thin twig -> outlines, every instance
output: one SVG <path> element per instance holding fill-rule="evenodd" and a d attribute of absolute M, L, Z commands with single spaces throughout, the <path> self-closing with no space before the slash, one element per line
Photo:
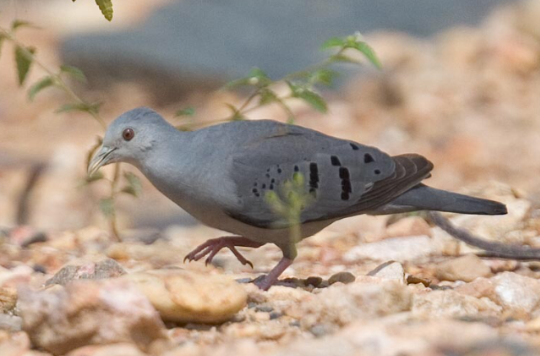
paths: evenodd
<path fill-rule="evenodd" d="M 468 244 L 482 249 L 486 251 L 486 253 L 480 255 L 483 257 L 499 258 L 504 259 L 527 260 L 540 260 L 540 248 L 535 248 L 519 245 L 506 244 L 484 240 L 475 236 L 463 229 L 455 227 L 449 220 L 437 212 L 428 212 L 428 216 L 431 221 L 453 237 Z"/>

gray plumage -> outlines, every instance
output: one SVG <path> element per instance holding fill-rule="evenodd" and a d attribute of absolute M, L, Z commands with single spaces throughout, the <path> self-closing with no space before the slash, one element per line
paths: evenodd
<path fill-rule="evenodd" d="M 246 238 L 257 243 L 274 243 L 282 249 L 285 257 L 291 260 L 296 256 L 295 245 L 290 242 L 289 221 L 274 211 L 265 198 L 266 192 L 273 191 L 280 195 L 282 185 L 297 173 L 304 177 L 304 189 L 314 198 L 301 214 L 302 237 L 310 236 L 339 219 L 360 214 L 383 214 L 419 210 L 436 210 L 477 214 L 506 214 L 504 205 L 492 201 L 470 197 L 427 187 L 420 182 L 429 176 L 434 165 L 425 158 L 414 153 L 392 157 L 375 148 L 325 135 L 317 131 L 267 120 L 257 121 L 238 121 L 217 125 L 191 132 L 178 131 L 155 112 L 147 108 L 138 108 L 123 114 L 108 127 L 102 149 L 92 161 L 89 170 L 94 171 L 104 164 L 123 161 L 133 164 L 165 195 L 205 224 Z M 126 129 L 131 129 L 135 135 L 126 141 Z"/>

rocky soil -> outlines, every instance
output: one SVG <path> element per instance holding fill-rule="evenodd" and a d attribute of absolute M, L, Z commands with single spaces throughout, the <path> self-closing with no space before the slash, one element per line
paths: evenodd
<path fill-rule="evenodd" d="M 455 240 L 419 214 L 389 217 L 355 217 L 339 222 L 299 244 L 299 257 L 284 274 L 282 283 L 263 293 L 248 282 L 269 270 L 280 259 L 280 251 L 272 246 L 242 251 L 255 267 L 240 265 L 229 251 L 222 251 L 208 267 L 201 262 L 182 264 L 184 255 L 209 238 L 220 236 L 220 232 L 176 218 L 182 214 L 145 183 L 143 199 L 121 198 L 119 216 L 123 240 L 115 243 L 96 209 L 98 198 L 107 192 L 107 186 L 98 184 L 90 189 L 79 187 L 84 174 L 84 155 L 101 131 L 82 114 L 56 115 L 53 110 L 66 100 L 60 93 L 46 92 L 29 105 L 23 91 L 17 90 L 10 57 L 3 55 L 0 64 L 0 237 L 0 355 L 138 356 L 143 355 L 371 355 L 375 356 L 540 355 L 540 263 L 477 257 L 480 251 Z M 537 178 L 540 171 L 540 119 L 540 8 L 535 1 L 495 12 L 480 28 L 455 28 L 427 41 L 392 33 L 379 34 L 369 39 L 385 63 L 385 73 L 354 80 L 343 93 L 330 93 L 330 115 L 315 114 L 300 103 L 293 104 L 300 123 L 328 133 L 374 145 L 392 153 L 420 152 L 434 161 L 436 168 L 429 184 L 501 201 L 508 206 L 509 215 L 492 217 L 448 215 L 452 222 L 483 238 L 500 242 L 539 247 L 540 243 L 540 210 Z M 126 83 L 87 96 L 106 97 L 103 116 L 109 118 L 135 106 L 152 105 L 149 94 Z M 199 106 L 197 119 L 225 116 L 222 102 L 240 100 L 230 94 L 195 95 L 174 107 L 157 108 L 167 116 L 188 102 Z M 31 206 L 25 226 L 16 224 L 17 208 L 29 169 L 38 162 L 48 167 L 30 198 Z M 56 64 L 56 38 L 43 32 L 20 39 L 36 42 L 45 62 Z M 276 107 L 254 112 L 253 119 L 266 118 L 285 119 Z M 139 228 L 146 225 L 160 226 L 159 231 Z"/>

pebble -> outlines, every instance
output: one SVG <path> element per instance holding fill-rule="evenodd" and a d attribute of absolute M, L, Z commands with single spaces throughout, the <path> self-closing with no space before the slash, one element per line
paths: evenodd
<path fill-rule="evenodd" d="M 109 259 L 104 260 L 96 263 L 92 262 L 82 265 L 74 266 L 76 265 L 69 265 L 64 267 L 59 271 L 50 279 L 46 281 L 45 285 L 47 286 L 57 284 L 64 286 L 76 280 L 85 279 L 95 280 L 99 279 L 114 278 L 126 274 L 125 270 L 115 260 Z"/>
<path fill-rule="evenodd" d="M 319 287 L 323 281 L 324 280 L 320 277 L 316 276 L 309 276 L 305 281 L 305 285 L 308 286 Z"/>
<path fill-rule="evenodd" d="M 17 301 L 17 292 L 15 288 L 11 287 L 7 287 L 1 288 L 0 286 L 0 313 L 7 313 L 13 311 L 16 305 Z"/>
<path fill-rule="evenodd" d="M 491 274 L 491 270 L 479 257 L 474 254 L 469 254 L 456 258 L 452 258 L 443 262 L 438 264 L 436 270 L 436 277 L 441 280 L 452 281 L 461 281 L 470 282 L 480 277 L 489 277 Z"/>
<path fill-rule="evenodd" d="M 64 354 L 82 346 L 125 342 L 132 343 L 142 350 L 149 350 L 153 342 L 162 341 L 166 338 L 164 325 L 156 311 L 140 291 L 127 281 L 120 279 L 84 281 L 75 281 L 65 286 L 55 285 L 39 292 L 26 288 L 20 289 L 18 306 L 23 322 L 23 329 L 29 336 L 33 345 L 55 354 Z"/>
<path fill-rule="evenodd" d="M 348 284 L 354 282 L 356 278 L 352 273 L 348 272 L 338 272 L 330 277 L 328 280 L 329 285 L 332 285 L 336 283 L 340 282 L 344 284 Z"/>
<path fill-rule="evenodd" d="M 540 281 L 511 272 L 504 272 L 490 279 L 494 286 L 494 299 L 507 310 L 512 311 L 519 315 L 525 315 L 540 316 Z"/>
<path fill-rule="evenodd" d="M 147 298 L 160 314 L 163 320 L 168 321 L 186 323 L 221 323 L 230 319 L 247 304 L 247 292 L 237 283 L 224 275 L 212 275 L 179 269 L 164 269 L 162 270 L 154 270 L 126 275 L 121 278 L 134 282 L 137 287 Z"/>

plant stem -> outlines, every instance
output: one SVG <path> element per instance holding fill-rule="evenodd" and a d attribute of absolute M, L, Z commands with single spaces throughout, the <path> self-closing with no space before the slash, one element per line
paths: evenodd
<path fill-rule="evenodd" d="M 111 189 L 110 198 L 114 206 L 116 194 L 117 194 L 116 189 L 120 178 L 121 168 L 120 163 L 116 163 L 115 166 L 113 178 L 110 189 Z M 114 211 L 112 215 L 109 219 L 109 225 L 111 234 L 117 242 L 121 242 L 121 238 L 117 228 L 116 211 Z"/>
<path fill-rule="evenodd" d="M 55 83 L 57 87 L 61 88 L 70 98 L 79 104 L 89 104 L 80 97 L 67 85 L 63 79 L 60 74 L 54 72 L 50 69 L 35 55 L 23 44 L 19 41 L 9 32 L 1 28 L 0 29 L 0 35 L 2 36 L 19 48 L 25 56 L 38 66 L 44 71 L 52 78 Z M 87 111 L 105 130 L 106 126 L 104 121 L 98 113 L 91 111 Z"/>

